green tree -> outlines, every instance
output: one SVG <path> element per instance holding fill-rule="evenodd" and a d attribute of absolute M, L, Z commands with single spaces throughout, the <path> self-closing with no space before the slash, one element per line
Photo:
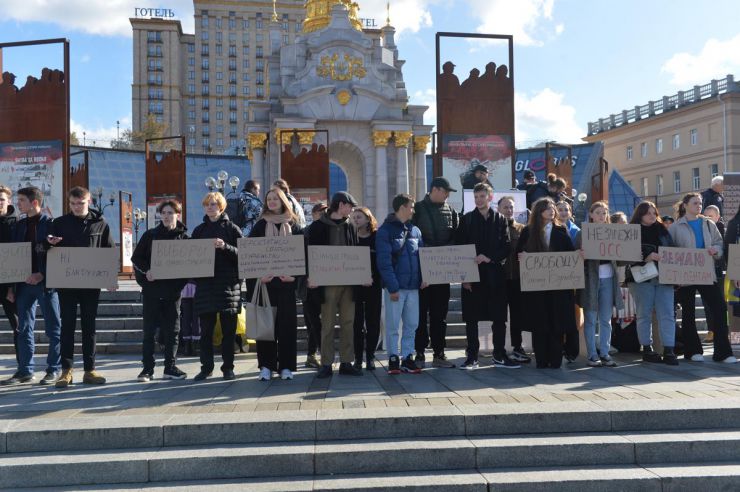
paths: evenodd
<path fill-rule="evenodd" d="M 145 150 L 145 141 L 149 139 L 167 137 L 168 125 L 165 123 L 158 123 L 154 115 L 149 114 L 141 130 L 137 131 L 130 129 L 124 129 L 119 140 L 112 140 L 111 147 L 120 149 Z M 150 143 L 150 149 L 158 151 L 166 151 L 175 148 L 180 148 L 176 140 L 160 141 Z"/>
<path fill-rule="evenodd" d="M 75 131 L 72 131 L 70 134 L 70 145 L 80 145 L 80 143 L 77 135 Z"/>

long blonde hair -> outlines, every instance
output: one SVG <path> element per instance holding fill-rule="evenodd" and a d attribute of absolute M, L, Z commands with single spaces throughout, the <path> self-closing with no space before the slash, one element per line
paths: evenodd
<path fill-rule="evenodd" d="M 265 202 L 260 219 L 268 216 L 287 215 L 289 218 L 290 222 L 297 222 L 298 218 L 293 209 L 292 204 L 285 193 L 277 186 L 272 186 L 265 195 Z M 269 210 L 267 204 L 267 199 L 270 193 L 275 193 L 281 202 L 282 211 L 279 215 Z"/>

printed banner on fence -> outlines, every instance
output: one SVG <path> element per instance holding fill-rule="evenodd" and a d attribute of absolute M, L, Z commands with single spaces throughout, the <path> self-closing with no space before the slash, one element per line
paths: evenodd
<path fill-rule="evenodd" d="M 658 265 L 659 271 L 659 280 L 660 284 L 683 285 L 710 285 L 714 283 L 715 276 L 714 269 L 714 261 L 707 249 L 664 247 L 660 247 L 659 252 L 661 257 Z"/>
<path fill-rule="evenodd" d="M 151 263 L 150 269 L 155 280 L 201 278 L 214 276 L 215 254 L 214 239 L 190 239 L 186 240 L 152 240 Z"/>
<path fill-rule="evenodd" d="M 363 285 L 372 283 L 372 275 L 370 257 L 370 248 L 363 246 L 308 246 L 308 275 L 313 286 L 336 286 Z"/>
<path fill-rule="evenodd" d="M 727 262 L 727 277 L 732 280 L 740 280 L 740 244 L 729 244 L 729 252 Z"/>
<path fill-rule="evenodd" d="M 305 260 L 304 239 L 303 235 L 244 238 L 238 239 L 239 261 L 239 278 L 251 279 L 267 276 L 294 276 L 305 275 Z"/>
<path fill-rule="evenodd" d="M 520 263 L 520 279 L 522 291 L 543 291 L 560 290 L 581 289 L 585 287 L 584 264 L 580 252 L 570 252 L 523 253 Z"/>
<path fill-rule="evenodd" d="M 606 224 L 582 223 L 582 243 L 585 259 L 596 260 L 634 261 L 638 262 L 643 260 L 641 246 L 641 228 L 639 224 Z"/>
<path fill-rule="evenodd" d="M 475 262 L 475 245 L 467 245 L 419 248 L 422 281 L 430 285 L 455 283 L 460 282 L 473 283 L 480 282 L 478 266 Z"/>
<path fill-rule="evenodd" d="M 0 244 L 0 284 L 23 282 L 31 275 L 32 264 L 31 253 L 31 242 L 24 242 L 22 243 L 8 243 Z"/>
<path fill-rule="evenodd" d="M 47 252 L 47 263 L 46 288 L 80 289 L 85 288 L 104 288 L 108 289 L 117 288 L 117 281 L 120 256 L 119 248 L 71 247 L 54 247 Z"/>

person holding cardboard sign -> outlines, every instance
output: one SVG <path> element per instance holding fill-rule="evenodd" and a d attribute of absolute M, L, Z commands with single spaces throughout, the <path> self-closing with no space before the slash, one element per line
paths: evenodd
<path fill-rule="evenodd" d="M 295 297 L 295 277 L 282 275 L 278 276 L 269 275 L 253 281 L 248 281 L 247 299 L 251 298 L 254 289 L 259 287 L 258 282 L 266 284 L 271 305 L 276 308 L 274 341 L 257 340 L 257 357 L 260 370 L 259 380 L 269 381 L 274 373 L 278 372 L 282 380 L 292 380 L 297 364 L 297 315 Z M 283 191 L 277 187 L 272 187 L 265 196 L 265 206 L 259 219 L 251 230 L 249 237 L 261 237 L 303 235 L 303 231 L 297 223 L 298 217 L 293 211 L 291 203 Z"/>
<path fill-rule="evenodd" d="M 39 188 L 27 187 L 17 191 L 17 200 L 19 211 L 26 216 L 15 225 L 11 242 L 31 242 L 31 274 L 24 283 L 15 284 L 14 291 L 19 316 L 17 354 L 18 369 L 12 377 L 1 382 L 4 386 L 34 381 L 34 334 L 37 306 L 40 306 L 44 317 L 45 332 L 49 341 L 46 374 L 39 384 L 54 384 L 61 368 L 60 353 L 60 339 L 61 327 L 59 298 L 56 290 L 46 288 L 46 237 L 51 229 L 52 219 L 40 213 L 44 195 Z"/>
<path fill-rule="evenodd" d="M 12 230 L 18 220 L 13 205 L 11 204 L 12 190 L 4 185 L 0 184 L 0 243 L 4 243 L 11 242 Z M 18 315 L 12 284 L 0 284 L 0 302 L 13 334 L 13 339 L 16 356 L 16 360 L 18 363 Z"/>
<path fill-rule="evenodd" d="M 462 308 L 466 329 L 467 344 L 465 361 L 459 368 L 471 370 L 478 367 L 479 338 L 478 321 L 492 321 L 493 341 L 494 348 L 492 358 L 493 366 L 517 369 L 520 365 L 508 357 L 505 346 L 506 330 L 506 278 L 502 263 L 509 257 L 511 246 L 507 223 L 504 217 L 490 207 L 493 196 L 493 188 L 484 182 L 474 186 L 475 210 L 466 213 L 462 218 L 456 234 L 456 243 L 461 244 L 474 244 L 476 252 L 475 262 L 478 266 L 480 281 L 472 283 L 466 281 L 462 285 Z"/>
<path fill-rule="evenodd" d="M 704 360 L 702 344 L 697 333 L 695 319 L 695 297 L 697 289 L 707 313 L 707 320 L 712 323 L 714 353 L 713 361 L 736 364 L 729 338 L 727 323 L 727 308 L 724 297 L 722 284 L 716 278 L 712 285 L 697 285 L 681 286 L 677 294 L 682 308 L 682 327 L 684 342 L 684 358 L 697 362 Z M 698 193 L 687 193 L 676 206 L 678 217 L 669 232 L 677 247 L 706 249 L 715 261 L 721 261 L 723 254 L 723 240 L 715 224 L 709 219 L 700 215 L 702 210 L 702 196 Z"/>
<path fill-rule="evenodd" d="M 584 261 L 585 275 L 585 288 L 578 291 L 579 305 L 583 308 L 585 316 L 584 333 L 588 358 L 587 364 L 592 367 L 615 367 L 616 363 L 609 355 L 611 336 L 611 318 L 613 308 L 623 309 L 624 305 L 619 287 L 616 262 L 609 260 L 599 260 L 593 259 Z M 604 224 L 609 222 L 609 215 L 608 204 L 604 201 L 597 201 L 590 206 L 589 213 L 589 221 L 596 224 Z M 580 249 L 583 242 L 582 231 L 578 231 L 576 238 L 576 247 Z M 599 329 L 599 351 L 596 346 L 596 334 L 597 322 Z"/>
<path fill-rule="evenodd" d="M 61 342 L 62 374 L 55 384 L 56 388 L 64 388 L 73 383 L 72 373 L 74 354 L 74 340 L 78 305 L 80 310 L 80 322 L 82 334 L 83 364 L 84 369 L 83 384 L 104 384 L 107 380 L 95 370 L 96 345 L 95 326 L 100 292 L 100 288 L 65 288 L 58 290 L 61 314 Z M 51 235 L 46 239 L 51 246 L 74 247 L 112 248 L 116 245 L 108 226 L 101 212 L 89 209 L 91 198 L 90 192 L 84 187 L 74 187 L 68 193 L 68 197 L 70 212 L 53 220 Z"/>
<path fill-rule="evenodd" d="M 354 319 L 355 311 L 353 286 L 348 285 L 316 287 L 308 277 L 307 284 L 309 289 L 320 289 L 318 295 L 322 295 L 321 312 L 321 366 L 317 378 L 327 378 L 332 376 L 335 353 L 334 332 L 335 318 L 339 315 L 340 337 L 340 358 L 339 373 L 343 375 L 362 376 L 362 371 L 354 368 Z M 357 202 L 348 192 L 340 191 L 333 195 L 329 207 L 319 220 L 312 223 L 308 229 L 308 246 L 358 246 L 356 231 L 350 220 L 351 213 Z"/>
<path fill-rule="evenodd" d="M 564 336 L 569 335 L 571 340 L 575 340 L 575 347 L 570 347 L 570 355 L 576 357 L 578 350 L 578 336 L 575 318 L 575 305 L 574 290 L 558 290 L 556 291 L 530 291 L 522 293 L 523 304 L 536 307 L 525 312 L 528 324 L 532 328 L 534 349 L 537 368 L 561 368 L 564 351 Z M 521 253 L 556 252 L 574 251 L 574 247 L 566 228 L 559 223 L 555 202 L 547 196 L 535 202 L 528 224 L 523 230 L 516 247 L 519 261 L 523 260 Z"/>
<path fill-rule="evenodd" d="M 154 355 L 155 335 L 158 327 L 164 341 L 164 366 L 163 379 L 184 379 L 188 376 L 175 365 L 180 327 L 180 306 L 181 292 L 188 279 L 172 279 L 158 280 L 153 277 L 151 269 L 152 251 L 152 241 L 157 240 L 187 240 L 186 228 L 180 220 L 182 209 L 180 203 L 175 200 L 165 200 L 156 207 L 162 221 L 155 228 L 145 231 L 138 243 L 131 257 L 137 283 L 141 286 L 143 298 L 143 336 L 142 357 L 143 369 L 136 379 L 141 382 L 147 382 L 152 379 L 155 365 Z"/>
<path fill-rule="evenodd" d="M 220 192 L 209 192 L 204 196 L 202 203 L 205 213 L 202 223 L 195 228 L 192 235 L 192 239 L 212 239 L 216 251 L 213 277 L 197 278 L 194 305 L 195 314 L 199 316 L 201 328 L 200 349 L 201 370 L 193 379 L 200 382 L 211 376 L 214 367 L 213 336 L 217 314 L 220 320 L 223 336 L 221 345 L 223 362 L 221 368 L 224 380 L 235 380 L 234 367 L 234 348 L 237 324 L 237 316 L 241 309 L 241 281 L 238 277 L 238 256 L 237 241 L 242 236 L 241 229 L 231 221 L 226 213 L 226 200 Z"/>
<path fill-rule="evenodd" d="M 674 290 L 672 285 L 659 284 L 658 273 L 661 247 L 669 247 L 674 246 L 671 236 L 662 224 L 657 208 L 653 202 L 643 201 L 634 209 L 630 224 L 640 224 L 643 261 L 627 263 L 625 282 L 636 304 L 637 332 L 639 341 L 642 346 L 642 357 L 644 362 L 659 363 L 663 362 L 668 365 L 678 365 L 678 360 L 674 352 L 675 340 Z M 664 347 L 663 356 L 655 352 L 652 346 L 652 330 L 653 310 L 657 318 L 661 341 Z M 651 266 L 658 266 L 650 273 Z"/>

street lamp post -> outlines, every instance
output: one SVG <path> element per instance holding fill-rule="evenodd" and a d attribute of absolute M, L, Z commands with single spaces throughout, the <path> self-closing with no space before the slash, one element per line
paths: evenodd
<path fill-rule="evenodd" d="M 135 236 L 135 240 L 138 244 L 138 238 L 139 228 L 140 224 L 144 222 L 147 217 L 147 213 L 139 208 L 135 208 L 133 212 L 133 221 Z M 127 220 L 131 220 L 131 214 L 127 212 L 126 217 Z"/>
<path fill-rule="evenodd" d="M 115 202 L 115 193 L 111 192 L 108 198 L 108 203 L 104 205 L 102 203 L 103 187 L 97 187 L 92 193 L 93 206 L 97 208 L 100 213 L 103 214 L 106 208 L 113 205 Z"/>
<path fill-rule="evenodd" d="M 225 185 L 227 181 L 232 190 L 224 195 L 227 199 L 231 194 L 237 194 L 236 190 L 240 183 L 240 179 L 236 176 L 229 177 L 228 173 L 224 170 L 218 171 L 217 178 L 211 177 L 206 178 L 205 185 L 210 191 L 216 190 L 223 194 L 225 191 Z"/>

